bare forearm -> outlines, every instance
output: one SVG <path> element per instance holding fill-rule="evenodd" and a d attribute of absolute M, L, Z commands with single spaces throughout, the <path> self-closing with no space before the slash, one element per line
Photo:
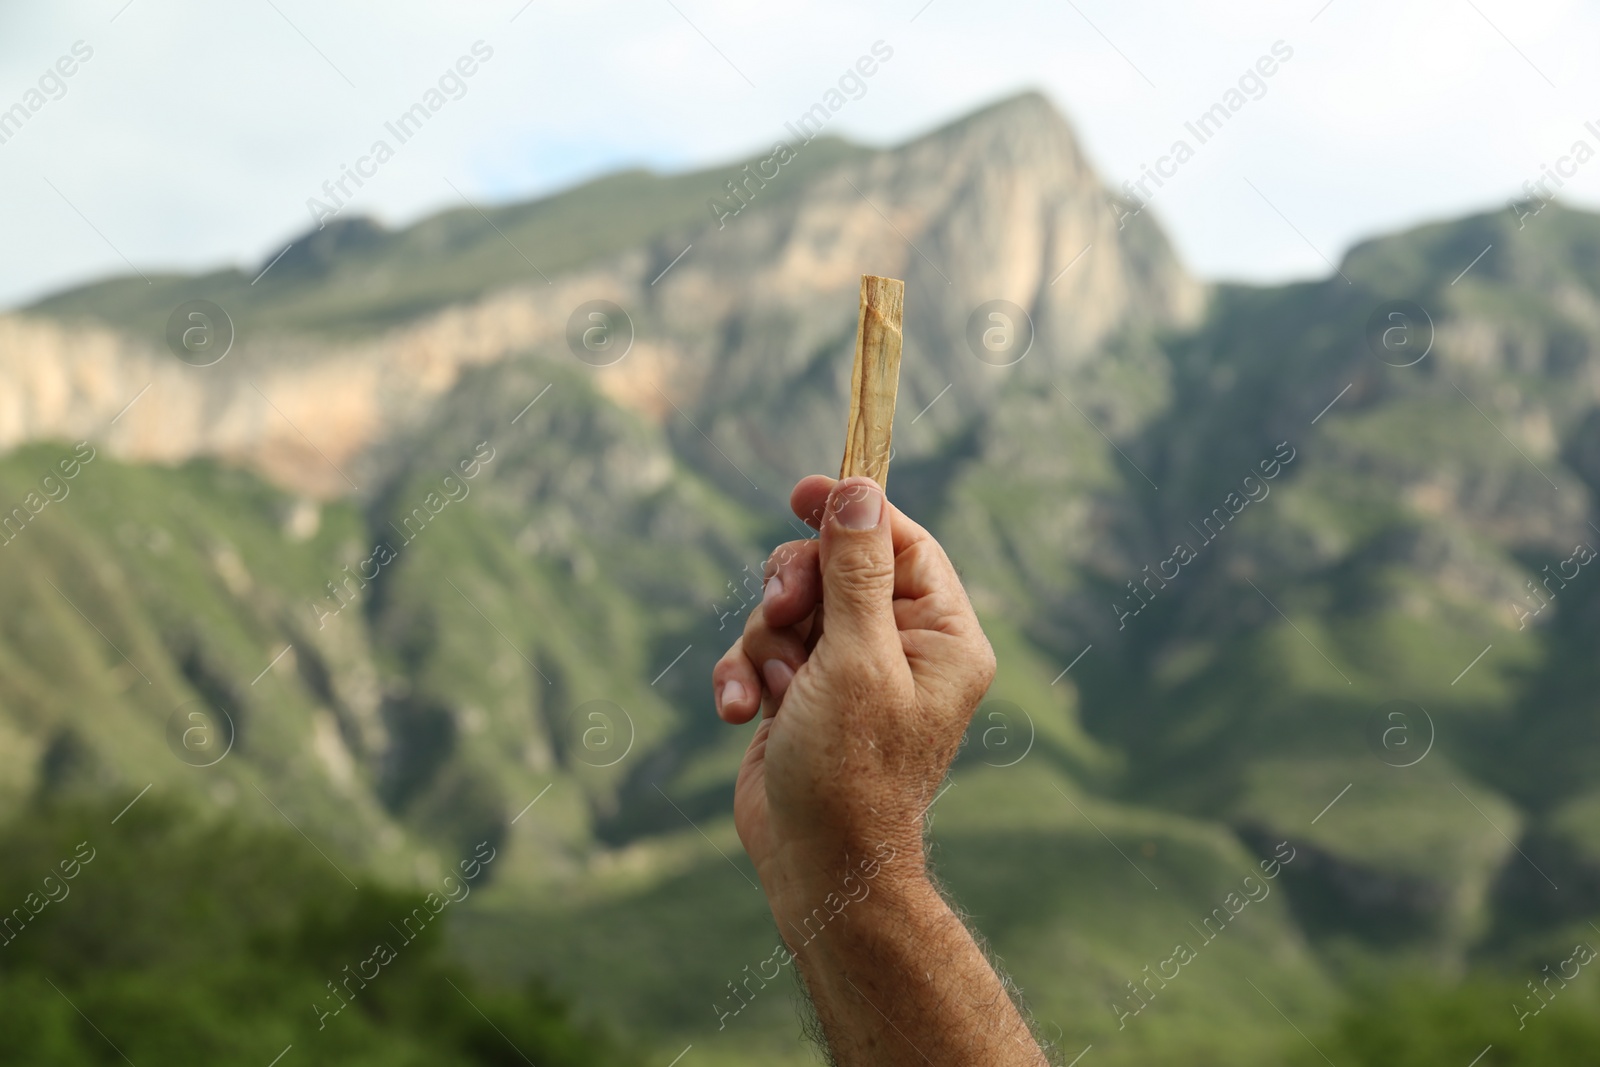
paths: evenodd
<path fill-rule="evenodd" d="M 778 916 L 839 1067 L 920 1065 L 973 1067 L 1041 1067 L 1048 1064 L 1003 984 L 963 923 L 924 876 L 875 884 L 865 899 L 852 903 L 820 932 L 810 936 L 793 920 Z"/>
<path fill-rule="evenodd" d="M 751 610 L 744 632 L 714 670 L 719 715 L 734 724 L 762 715 L 745 753 L 735 790 L 735 822 L 815 1006 L 837 1067 L 1046 1067 L 1046 1059 L 983 951 L 925 874 L 923 818 L 997 669 L 995 657 L 950 560 L 931 535 L 887 502 L 879 484 L 866 477 L 802 479 L 790 498 L 795 515 L 819 529 L 816 541 L 797 542 L 782 560 L 768 560 L 762 603 Z"/>

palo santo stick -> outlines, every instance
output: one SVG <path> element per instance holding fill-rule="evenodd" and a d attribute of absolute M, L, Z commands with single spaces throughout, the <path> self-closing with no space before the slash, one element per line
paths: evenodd
<path fill-rule="evenodd" d="M 886 489 L 893 422 L 902 350 L 904 281 L 896 279 L 865 275 L 861 279 L 858 323 L 847 436 L 840 477 L 867 476 Z"/>

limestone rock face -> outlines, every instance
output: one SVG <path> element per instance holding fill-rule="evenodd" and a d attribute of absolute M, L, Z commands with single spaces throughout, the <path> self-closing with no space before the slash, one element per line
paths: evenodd
<path fill-rule="evenodd" d="M 29 315 L 0 316 L 0 448 L 45 438 L 90 438 L 123 459 L 163 463 L 210 455 L 251 467 L 279 485 L 322 498 L 352 493 L 375 464 L 369 453 L 425 415 L 467 368 L 521 354 L 569 362 L 567 319 L 585 301 L 607 299 L 625 309 L 633 328 L 632 348 L 613 366 L 584 368 L 602 392 L 623 406 L 669 426 L 678 444 L 713 461 L 719 446 L 757 481 L 836 465 L 859 273 L 880 273 L 908 280 L 908 353 L 902 387 L 911 415 L 945 389 L 984 407 L 1011 371 L 976 359 L 967 341 L 968 318 L 985 301 L 1009 300 L 1032 318 L 1033 345 L 1011 376 L 1052 376 L 1093 357 L 1097 345 L 1131 326 L 1163 328 L 1193 321 L 1204 290 L 1181 269 L 1154 224 L 1138 218 L 1119 228 L 1119 210 L 1088 164 L 1065 121 L 1041 95 L 1008 100 L 896 148 L 860 152 L 820 170 L 797 165 L 822 148 L 797 142 L 770 182 L 737 170 L 748 205 L 707 177 L 704 195 L 740 209 L 719 213 L 543 281 L 508 280 L 469 300 L 356 337 L 257 329 L 242 331 L 226 359 L 204 369 L 179 362 L 151 330 L 121 331 L 91 320 L 51 320 Z M 313 231 L 273 269 L 290 273 L 310 263 L 324 277 L 349 245 L 357 255 L 380 239 L 339 243 Z"/>

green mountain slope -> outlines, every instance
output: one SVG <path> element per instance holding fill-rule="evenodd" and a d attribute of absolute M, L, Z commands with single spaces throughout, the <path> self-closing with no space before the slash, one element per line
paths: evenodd
<path fill-rule="evenodd" d="M 1123 235 L 1064 124 L 1039 97 L 1023 97 L 890 151 L 816 143 L 806 166 L 722 234 L 700 217 L 713 175 L 618 176 L 530 205 L 450 213 L 392 234 L 352 220 L 298 243 L 254 290 L 243 274 L 91 286 L 40 303 L 34 315 L 92 318 L 158 337 L 171 301 L 211 295 L 253 333 L 376 341 L 388 327 L 488 294 L 533 306 L 541 284 L 517 249 L 561 283 L 594 276 L 632 302 L 639 351 L 617 370 L 585 366 L 556 333 L 457 368 L 436 399 L 365 443 L 363 493 L 319 504 L 216 459 L 150 466 L 99 455 L 0 551 L 0 586 L 13 610 L 0 625 L 0 800 L 13 812 L 39 796 L 186 793 L 264 826 L 293 822 L 313 860 L 425 880 L 472 841 L 502 849 L 493 880 L 450 928 L 454 952 L 493 978 L 538 976 L 668 1059 L 693 1042 L 698 1062 L 808 1062 L 781 981 L 725 1021 L 730 990 L 777 938 L 734 837 L 728 802 L 745 733 L 716 722 L 704 680 L 752 601 L 767 548 L 805 533 L 783 511 L 788 476 L 835 462 L 856 272 L 886 263 L 909 276 L 912 316 L 891 494 L 950 547 L 997 648 L 1001 670 L 930 824 L 939 868 L 1069 1058 L 1090 1044 L 1104 1062 L 1280 1063 L 1305 1033 L 1328 1034 L 1376 1064 L 1363 1021 L 1388 1017 L 1344 995 L 1376 972 L 1533 974 L 1600 915 L 1600 719 L 1593 702 L 1599 572 L 1577 548 L 1600 549 L 1600 217 L 1550 207 L 1520 231 L 1509 213 L 1429 225 L 1357 246 L 1330 279 L 1278 287 L 1218 286 L 1203 307 L 1155 228 Z M 976 358 L 965 337 L 974 308 L 1000 297 L 1023 305 L 1037 334 L 1027 357 L 1005 368 Z M 208 769 L 179 758 L 193 701 L 228 710 L 236 745 Z M 0 458 L 0 501 L 21 502 L 72 446 L 40 443 Z M 1281 847 L 1296 857 L 1214 938 L 1201 924 Z M 1182 943 L 1196 955 L 1133 1018 L 1129 987 Z M 1397 300 L 1422 306 L 1405 321 L 1407 348 L 1374 347 Z M 650 283 L 691 240 L 698 254 Z M 1451 1012 L 1420 993 L 1407 1012 Z"/>
<path fill-rule="evenodd" d="M 305 233 L 252 268 L 219 270 L 202 276 L 158 275 L 147 281 L 114 278 L 55 294 L 28 307 L 31 312 L 62 319 L 91 318 L 140 336 L 161 337 L 171 308 L 187 300 L 207 299 L 227 307 L 239 331 L 355 336 L 398 324 L 518 281 L 540 283 L 613 254 L 661 244 L 661 269 L 682 247 L 681 241 L 668 252 L 663 240 L 712 219 L 706 200 L 725 195 L 722 185 L 751 159 L 712 169 L 665 176 L 642 170 L 615 173 L 539 200 L 485 208 L 461 206 L 394 231 L 362 216 L 335 219 Z M 808 178 L 868 150 L 828 136 L 815 140 L 788 168 L 793 173 L 767 195 L 780 202 Z"/>
<path fill-rule="evenodd" d="M 497 858 L 492 849 L 475 849 L 446 888 L 435 882 L 426 893 L 393 889 L 363 877 L 358 890 L 347 884 L 288 830 L 245 831 L 178 805 L 147 799 L 135 808 L 39 806 L 0 832 L 6 863 L 0 890 L 28 918 L 0 933 L 6 966 L 0 977 L 0 1063 L 71 1065 L 105 1062 L 106 1057 L 183 1064 L 252 1064 L 286 1054 L 316 1064 L 495 1064 L 520 1056 L 567 1067 L 624 1067 L 644 1061 L 592 1026 L 580 1025 L 542 988 L 486 989 L 443 956 L 441 935 L 446 910 L 465 902 Z"/>

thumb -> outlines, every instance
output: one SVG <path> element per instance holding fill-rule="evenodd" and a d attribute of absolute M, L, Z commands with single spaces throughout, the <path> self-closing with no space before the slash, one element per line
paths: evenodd
<path fill-rule="evenodd" d="M 838 482 L 830 494 L 822 525 L 820 555 L 825 613 L 825 637 L 873 657 L 901 651 L 893 609 L 895 563 L 887 506 L 882 489 L 871 478 L 855 477 Z"/>

